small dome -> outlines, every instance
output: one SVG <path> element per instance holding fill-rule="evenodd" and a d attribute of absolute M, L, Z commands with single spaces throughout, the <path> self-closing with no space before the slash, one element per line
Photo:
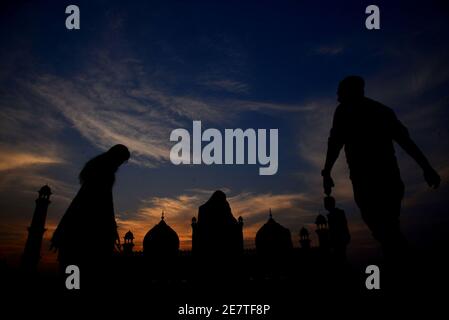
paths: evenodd
<path fill-rule="evenodd" d="M 325 216 L 321 214 L 319 214 L 316 219 L 316 225 L 327 225 L 327 220 Z"/>
<path fill-rule="evenodd" d="M 309 237 L 309 233 L 307 229 L 305 227 L 301 227 L 303 228 L 300 230 L 300 236 L 301 238 L 308 237 Z"/>
<path fill-rule="evenodd" d="M 130 231 L 129 231 L 125 234 L 124 238 L 127 240 L 130 239 L 128 240 L 133 240 L 134 238 L 134 236 L 132 232 Z"/>
<path fill-rule="evenodd" d="M 172 256 L 176 256 L 178 252 L 179 248 L 179 238 L 177 234 L 171 227 L 167 225 L 163 217 L 160 222 L 156 225 L 145 235 L 143 243 L 143 250 L 145 255 Z"/>
<path fill-rule="evenodd" d="M 39 190 L 39 194 L 44 195 L 51 195 L 52 193 L 50 188 L 47 184 L 45 185 Z"/>

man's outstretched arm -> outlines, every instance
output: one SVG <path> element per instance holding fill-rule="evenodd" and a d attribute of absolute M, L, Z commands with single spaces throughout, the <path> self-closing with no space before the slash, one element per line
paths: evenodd
<path fill-rule="evenodd" d="M 340 127 L 341 127 L 338 111 L 337 109 L 334 116 L 333 124 L 328 141 L 328 144 L 324 168 L 321 173 L 323 177 L 323 186 L 325 195 L 330 195 L 332 187 L 334 187 L 334 183 L 331 177 L 331 171 L 335 163 L 344 144 Z"/>
<path fill-rule="evenodd" d="M 322 170 L 321 174 L 323 178 L 323 186 L 325 195 L 330 195 L 332 187 L 334 187 L 334 183 L 331 177 L 331 172 L 332 168 L 338 157 L 341 149 L 343 145 L 338 144 L 333 141 L 330 136 L 328 143 L 325 165 L 323 170 Z"/>
<path fill-rule="evenodd" d="M 441 181 L 440 177 L 430 164 L 428 160 L 423 153 L 411 138 L 406 127 L 394 116 L 395 120 L 395 123 L 393 131 L 393 137 L 396 142 L 403 148 L 405 152 L 413 158 L 422 169 L 424 174 L 424 178 L 430 187 L 437 188 Z"/>

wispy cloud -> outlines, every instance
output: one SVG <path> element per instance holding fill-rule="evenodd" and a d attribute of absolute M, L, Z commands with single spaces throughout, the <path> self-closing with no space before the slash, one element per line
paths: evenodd
<path fill-rule="evenodd" d="M 10 170 L 22 167 L 44 165 L 48 165 L 62 163 L 62 160 L 57 158 L 36 154 L 21 152 L 9 152 L 1 149 L 0 154 L 0 171 Z"/>
<path fill-rule="evenodd" d="M 0 191 L 7 191 L 11 195 L 9 199 L 11 205 L 16 201 L 20 202 L 24 200 L 21 195 L 31 192 L 34 196 L 36 191 L 44 184 L 48 184 L 57 191 L 57 198 L 65 203 L 69 201 L 69 197 L 73 195 L 74 188 L 70 183 L 64 182 L 50 173 L 50 169 L 66 167 L 69 165 L 64 157 L 59 154 L 56 148 L 42 144 L 37 143 L 42 149 L 39 154 L 34 148 L 26 148 L 26 145 L 18 144 L 14 146 L 10 146 L 0 145 Z"/>
<path fill-rule="evenodd" d="M 38 99 L 42 100 L 58 114 L 63 116 L 81 135 L 94 145 L 104 150 L 117 143 L 126 144 L 133 152 L 132 162 L 151 167 L 160 165 L 169 159 L 170 142 L 169 137 L 171 130 L 180 127 L 191 127 L 191 120 L 202 120 L 211 124 L 223 125 L 234 122 L 240 113 L 247 111 L 270 113 L 288 112 L 300 112 L 304 110 L 301 106 L 260 101 L 251 101 L 235 99 L 220 100 L 220 99 L 181 95 L 174 93 L 168 88 L 161 88 L 154 84 L 155 80 L 149 75 L 142 73 L 140 64 L 137 60 L 110 61 L 108 57 L 101 56 L 102 61 L 86 72 L 72 78 L 63 78 L 53 75 L 39 76 L 25 87 Z M 243 88 L 243 85 L 223 80 L 220 84 Z"/>
<path fill-rule="evenodd" d="M 314 54 L 323 55 L 333 56 L 342 54 L 344 51 L 344 47 L 341 45 L 324 45 L 313 49 Z"/>
<path fill-rule="evenodd" d="M 230 92 L 231 93 L 248 93 L 249 91 L 249 85 L 245 83 L 239 81 L 228 79 L 211 79 L 200 82 L 200 84 L 205 86 L 213 90 Z"/>

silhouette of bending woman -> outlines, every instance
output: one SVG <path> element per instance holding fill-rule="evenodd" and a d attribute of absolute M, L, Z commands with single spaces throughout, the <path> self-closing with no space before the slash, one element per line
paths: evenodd
<path fill-rule="evenodd" d="M 79 175 L 81 187 L 62 218 L 51 240 L 51 246 L 57 250 L 59 263 L 62 268 L 70 264 L 74 264 L 80 267 L 80 271 L 97 267 L 112 256 L 115 244 L 119 241 L 114 213 L 112 189 L 116 172 L 121 165 L 131 157 L 126 146 L 118 144 L 87 162 Z"/>
<path fill-rule="evenodd" d="M 390 260 L 400 257 L 406 247 L 406 242 L 400 231 L 399 218 L 404 189 L 394 150 L 393 141 L 397 142 L 418 164 L 423 169 L 424 177 L 429 186 L 436 188 L 440 185 L 440 178 L 437 172 L 433 169 L 424 155 L 410 137 L 407 129 L 397 118 L 393 110 L 379 103 L 364 96 L 364 80 L 357 76 L 349 76 L 341 81 L 338 88 L 338 99 L 340 103 L 335 110 L 332 128 L 329 135 L 327 154 L 324 168 L 322 172 L 324 192 L 329 196 L 334 185 L 331 175 L 331 170 L 341 150 L 344 146 L 352 183 L 355 201 L 360 209 L 362 217 L 374 236 L 381 244 L 385 258 Z"/>

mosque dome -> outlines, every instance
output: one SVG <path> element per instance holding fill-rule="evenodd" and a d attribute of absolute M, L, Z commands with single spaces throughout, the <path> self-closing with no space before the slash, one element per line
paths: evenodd
<path fill-rule="evenodd" d="M 273 219 L 270 209 L 270 215 L 268 220 L 259 230 L 256 234 L 256 249 L 260 254 L 276 255 L 286 253 L 292 249 L 293 245 L 292 246 L 291 234 L 289 230 L 281 225 Z"/>
<path fill-rule="evenodd" d="M 143 245 L 143 249 L 144 255 L 148 256 L 152 255 L 163 256 L 169 256 L 171 257 L 176 256 L 179 250 L 179 238 L 177 234 L 165 221 L 162 214 L 161 220 L 158 224 L 148 231 L 144 238 Z"/>

